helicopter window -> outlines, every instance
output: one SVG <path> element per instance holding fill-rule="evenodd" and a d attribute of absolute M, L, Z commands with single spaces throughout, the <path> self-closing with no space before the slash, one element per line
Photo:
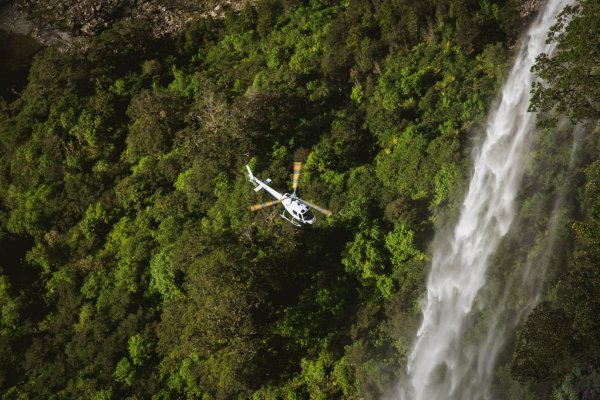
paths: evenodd
<path fill-rule="evenodd" d="M 315 217 L 314 216 L 310 209 L 307 209 L 304 215 L 304 218 L 307 220 L 311 220 Z"/>

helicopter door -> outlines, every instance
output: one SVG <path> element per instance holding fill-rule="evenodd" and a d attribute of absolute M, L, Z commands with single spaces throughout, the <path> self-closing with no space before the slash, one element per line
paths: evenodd
<path fill-rule="evenodd" d="M 298 219 L 302 221 L 302 222 L 306 222 L 306 214 L 304 212 L 300 211 L 301 212 L 296 213 Z"/>

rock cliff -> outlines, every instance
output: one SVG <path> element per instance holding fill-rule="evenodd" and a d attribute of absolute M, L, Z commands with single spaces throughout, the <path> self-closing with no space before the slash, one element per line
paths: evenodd
<path fill-rule="evenodd" d="M 0 29 L 11 32 L 29 35 L 45 45 L 57 43 L 63 47 L 69 48 L 77 43 L 84 42 L 86 37 L 93 36 L 109 28 L 118 21 L 148 21 L 153 29 L 153 34 L 158 38 L 181 30 L 186 23 L 196 18 L 221 16 L 228 10 L 238 10 L 246 4 L 251 3 L 251 0 L 77 0 L 17 0 L 13 2 L 0 1 Z"/>

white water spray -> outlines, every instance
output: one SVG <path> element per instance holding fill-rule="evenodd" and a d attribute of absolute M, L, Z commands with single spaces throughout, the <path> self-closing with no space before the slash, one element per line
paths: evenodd
<path fill-rule="evenodd" d="M 568 159 L 559 164 L 564 168 L 563 181 L 554 198 L 553 204 L 549 209 L 541 208 L 549 213 L 548 221 L 528 250 L 525 260 L 521 260 L 522 266 L 515 266 L 503 286 L 501 295 L 493 299 L 491 304 L 487 304 L 485 310 L 487 317 L 484 326 L 477 331 L 481 335 L 475 343 L 469 344 L 465 360 L 472 374 L 469 380 L 464 382 L 460 392 L 463 399 L 495 399 L 493 387 L 495 368 L 506 343 L 520 323 L 542 299 L 542 295 L 547 287 L 545 283 L 548 270 L 556 253 L 556 248 L 560 245 L 559 232 L 565 229 L 566 216 L 569 212 L 565 206 L 567 196 L 572 194 L 571 180 L 578 161 L 578 153 L 584 130 L 582 126 L 574 127 L 565 123 L 557 131 L 561 135 L 572 131 L 572 144 Z"/>
<path fill-rule="evenodd" d="M 531 27 L 518 53 L 513 67 L 503 88 L 499 104 L 489 117 L 485 140 L 474 161 L 474 171 L 458 222 L 451 236 L 447 238 L 436 237 L 431 270 L 427 285 L 427 299 L 423 306 L 423 320 L 408 361 L 407 370 L 407 380 L 399 390 L 399 398 L 403 400 L 420 400 L 455 399 L 474 400 L 464 388 L 489 383 L 477 381 L 484 375 L 472 370 L 475 354 L 463 348 L 464 323 L 473 306 L 476 295 L 484 284 L 490 257 L 508 231 L 514 218 L 514 201 L 518 191 L 523 173 L 523 157 L 529 147 L 530 133 L 535 129 L 535 115 L 527 111 L 530 100 L 530 88 L 534 77 L 530 71 L 538 54 L 542 53 L 552 54 L 553 46 L 545 43 L 548 32 L 560 11 L 573 0 L 550 0 Z M 475 398 L 488 398 L 476 394 Z"/>

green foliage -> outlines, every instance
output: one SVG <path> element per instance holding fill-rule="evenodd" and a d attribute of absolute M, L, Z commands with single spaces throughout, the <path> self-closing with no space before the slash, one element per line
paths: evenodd
<path fill-rule="evenodd" d="M 175 280 L 175 272 L 173 268 L 169 252 L 173 250 L 168 248 L 156 254 L 150 262 L 150 272 L 151 274 L 150 289 L 155 290 L 161 294 L 165 303 L 174 300 L 181 295 L 181 292 L 177 286 Z"/>
<path fill-rule="evenodd" d="M 552 309 L 546 304 L 542 303 L 536 307 L 525 324 L 520 330 L 511 369 L 511 374 L 518 379 L 523 381 L 528 380 L 539 382 L 550 377 L 554 371 L 560 371 L 566 361 L 566 357 L 569 353 L 568 341 L 572 333 L 568 316 L 560 309 L 556 310 Z M 555 329 L 556 325 L 562 329 Z"/>
<path fill-rule="evenodd" d="M 133 99 L 129 107 L 128 114 L 132 120 L 127 137 L 127 148 L 126 153 L 129 161 L 136 162 L 141 156 L 162 154 L 168 152 L 174 137 L 175 132 L 183 126 L 183 101 L 171 92 L 151 91 L 145 91 Z"/>
<path fill-rule="evenodd" d="M 423 169 L 423 165 L 421 161 L 425 156 L 425 152 L 427 144 L 427 140 L 424 136 L 417 133 L 414 127 L 408 127 L 397 137 L 391 138 L 389 145 L 378 155 L 377 164 L 377 175 L 379 179 L 389 190 L 393 190 L 395 195 L 404 197 L 413 200 L 419 200 L 428 195 L 428 186 L 432 183 L 431 179 L 421 180 Z"/>
<path fill-rule="evenodd" d="M 129 338 L 128 347 L 129 355 L 133 364 L 137 366 L 142 366 L 148 359 L 152 353 L 152 344 L 150 343 L 139 334 L 137 334 Z"/>
<path fill-rule="evenodd" d="M 6 276 L 0 274 L 0 300 L 2 304 L 0 312 L 0 334 L 4 335 L 17 328 L 20 315 L 19 314 L 19 304 L 16 299 L 13 298 L 10 293 L 10 283 Z"/>
<path fill-rule="evenodd" d="M 381 296 L 388 298 L 392 295 L 393 285 L 391 278 L 389 276 L 390 271 L 386 259 L 388 258 L 383 248 L 384 239 L 380 229 L 376 224 L 370 228 L 364 227 L 360 227 L 359 231 L 352 242 L 348 244 L 346 256 L 341 260 L 348 272 L 356 274 L 359 278 L 367 283 L 374 283 Z"/>
<path fill-rule="evenodd" d="M 546 53 L 539 56 L 533 70 L 537 74 L 546 82 L 536 82 L 532 90 L 533 94 L 531 109 L 536 111 L 553 112 L 555 116 L 567 116 L 573 121 L 578 122 L 597 119 L 600 112 L 599 104 L 600 100 L 600 76 L 598 72 L 598 66 L 600 62 L 600 52 L 597 45 L 597 39 L 600 35 L 600 5 L 594 0 L 581 0 L 577 5 L 567 6 L 560 16 L 558 22 L 552 29 L 548 40 L 557 43 L 557 49 L 551 58 Z"/>
<path fill-rule="evenodd" d="M 135 377 L 135 372 L 131 363 L 127 358 L 122 358 L 117 364 L 115 371 L 113 375 L 116 380 L 123 383 L 128 386 L 131 386 Z"/>
<path fill-rule="evenodd" d="M 388 233 L 385 238 L 385 242 L 386 248 L 391 252 L 391 261 L 395 268 L 399 269 L 408 261 L 413 258 L 420 260 L 424 259 L 425 255 L 418 250 L 415 246 L 414 239 L 414 233 L 404 225 L 397 225 L 394 230 Z"/>

